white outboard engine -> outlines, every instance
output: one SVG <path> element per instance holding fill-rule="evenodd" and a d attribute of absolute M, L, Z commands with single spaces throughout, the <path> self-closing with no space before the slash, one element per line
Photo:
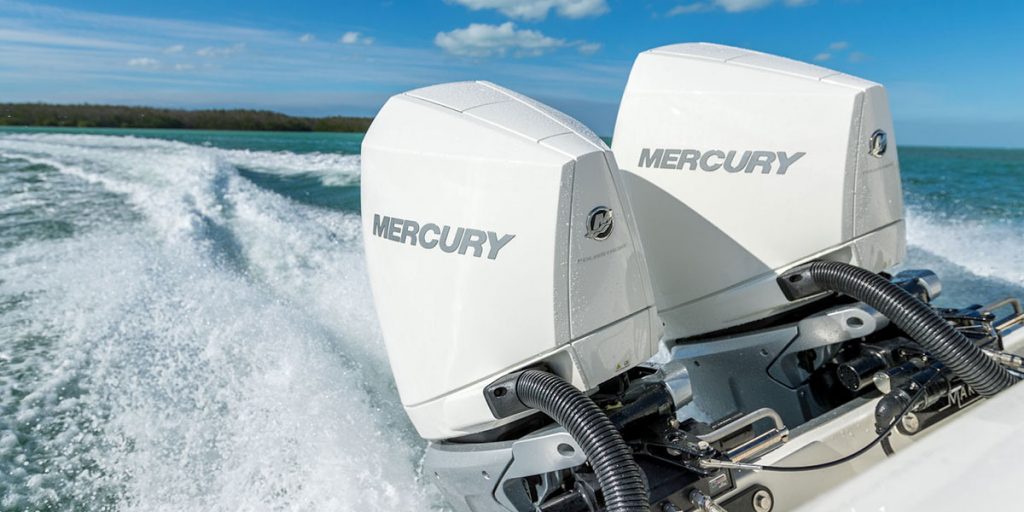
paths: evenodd
<path fill-rule="evenodd" d="M 496 419 L 484 398 L 484 388 L 497 378 L 520 369 L 541 365 L 585 391 L 644 361 L 657 351 L 661 325 L 656 319 L 646 263 L 614 157 L 603 142 L 577 121 L 534 101 L 485 81 L 435 85 L 395 96 L 381 109 L 364 140 L 362 151 L 362 203 L 365 243 L 372 289 L 394 375 L 406 412 L 424 439 L 441 440 L 488 431 L 521 418 L 527 412 Z"/>
<path fill-rule="evenodd" d="M 947 346 L 926 338 L 925 331 L 944 322 L 935 315 L 908 323 L 905 311 L 917 307 L 907 301 L 894 308 L 876 273 L 892 269 L 905 256 L 905 232 L 899 169 L 887 96 L 881 85 L 828 69 L 757 52 L 713 44 L 695 43 L 665 46 L 641 53 L 636 59 L 620 105 L 613 144 L 634 209 L 648 261 L 658 309 L 674 359 L 684 361 L 696 393 L 687 414 L 709 422 L 768 406 L 787 424 L 800 424 L 831 410 L 846 392 L 864 392 L 877 372 L 893 365 L 892 348 L 859 350 L 843 344 L 884 330 L 892 320 L 935 356 L 953 360 L 952 351 L 972 354 L 963 361 L 945 361 L 957 375 L 987 374 L 970 384 L 987 397 L 1013 380 L 961 338 Z M 942 288 L 932 272 L 911 271 L 897 276 L 896 282 L 915 288 L 920 299 L 933 300 Z M 837 292 L 865 301 L 848 304 L 830 298 Z M 759 369 L 736 378 L 738 369 Z"/>
<path fill-rule="evenodd" d="M 825 69 L 746 50 L 706 44 L 683 44 L 647 51 L 638 56 L 623 96 L 611 152 L 588 128 L 549 107 L 487 82 L 446 83 L 393 96 L 381 110 L 362 143 L 362 219 L 370 282 L 398 392 L 414 427 L 429 442 L 422 468 L 456 511 L 655 511 L 790 510 L 873 462 L 910 442 L 914 435 L 1017 381 L 1024 359 L 1006 352 L 1024 344 L 1024 310 L 1018 300 L 948 311 L 928 304 L 942 289 L 933 272 L 884 273 L 904 258 L 905 242 L 899 171 L 885 91 L 880 85 Z M 1020 318 L 998 318 L 1009 303 Z M 804 471 L 818 471 L 810 486 Z"/>
<path fill-rule="evenodd" d="M 721 332 L 734 335 L 823 296 L 818 294 L 791 301 L 777 283 L 779 274 L 811 260 L 839 261 L 877 272 L 890 269 L 905 257 L 905 239 L 899 169 L 890 113 L 884 88 L 877 84 L 820 67 L 747 50 L 711 44 L 691 43 L 656 48 L 637 55 L 618 113 L 613 146 L 632 199 L 648 261 L 658 309 L 668 340 L 700 338 L 708 342 L 677 348 L 676 358 L 686 359 L 695 386 L 706 390 L 695 397 L 692 414 L 710 420 L 770 403 L 787 423 L 801 422 L 826 410 L 804 384 L 813 372 L 828 361 L 834 342 L 883 328 L 887 320 L 871 310 L 855 308 L 834 313 L 832 320 L 823 322 L 832 335 L 791 345 L 797 328 L 765 333 L 741 343 L 716 343 Z M 762 367 L 766 369 L 738 381 L 732 375 L 737 367 Z M 800 363 L 807 350 L 815 350 L 815 364 Z M 851 329 L 846 317 L 859 326 Z"/>

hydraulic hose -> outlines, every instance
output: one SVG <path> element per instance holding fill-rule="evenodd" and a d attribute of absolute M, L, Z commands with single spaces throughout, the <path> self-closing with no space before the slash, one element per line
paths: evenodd
<path fill-rule="evenodd" d="M 566 381 L 554 374 L 537 370 L 526 370 L 516 377 L 515 393 L 522 404 L 547 414 L 566 430 L 583 450 L 594 470 L 603 493 L 606 510 L 616 512 L 649 512 L 649 495 L 646 482 L 629 448 L 616 428 L 605 413 L 588 397 Z"/>
<path fill-rule="evenodd" d="M 902 330 L 973 389 L 983 396 L 990 397 L 1016 382 L 1017 378 L 989 357 L 975 344 L 958 331 L 929 306 L 906 291 L 879 275 L 862 268 L 840 262 L 816 261 L 796 268 L 779 277 L 779 282 L 788 298 L 804 297 L 823 291 L 835 291 L 852 297 L 876 309 Z"/>

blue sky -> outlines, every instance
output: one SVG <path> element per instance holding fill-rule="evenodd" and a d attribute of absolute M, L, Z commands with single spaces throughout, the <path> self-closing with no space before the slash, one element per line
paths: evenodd
<path fill-rule="evenodd" d="M 0 101 L 88 102 L 185 107 L 258 107 L 305 115 L 349 114 L 372 115 L 390 94 L 443 81 L 486 79 L 541 99 L 591 125 L 598 133 L 611 134 L 617 105 L 634 56 L 642 50 L 675 42 L 705 41 L 744 47 L 811 62 L 883 83 L 888 87 L 900 143 L 1024 147 L 1024 3 L 1012 1 L 983 2 L 904 0 L 541 0 L 239 1 L 181 0 L 170 2 L 52 0 L 42 3 L 0 1 Z"/>

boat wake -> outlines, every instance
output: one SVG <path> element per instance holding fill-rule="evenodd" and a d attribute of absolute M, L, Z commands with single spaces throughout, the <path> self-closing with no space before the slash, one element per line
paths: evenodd
<path fill-rule="evenodd" d="M 943 296 L 937 301 L 940 305 L 961 307 L 973 303 L 987 303 L 1011 296 L 1024 297 L 1024 265 L 1021 261 L 1020 246 L 1024 238 L 1024 222 L 1007 220 L 996 221 L 954 220 L 918 207 L 910 207 L 907 212 L 908 259 L 904 267 L 933 269 L 943 281 Z"/>
<path fill-rule="evenodd" d="M 119 137 L 37 134 L 0 137 L 0 228 L 0 475 L 0 508 L 180 510 L 325 509 L 339 510 L 432 509 L 438 501 L 417 473 L 422 444 L 402 412 L 387 366 L 366 282 L 357 214 L 305 205 L 258 186 L 242 176 L 241 167 L 285 174 L 321 173 L 325 185 L 358 183 L 358 156 L 224 150 L 166 141 Z"/>

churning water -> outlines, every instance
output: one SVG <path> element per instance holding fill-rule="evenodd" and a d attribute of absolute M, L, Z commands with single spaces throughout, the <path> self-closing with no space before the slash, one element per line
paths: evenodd
<path fill-rule="evenodd" d="M 416 474 L 422 446 L 402 412 L 386 363 L 365 276 L 358 225 L 359 156 L 334 152 L 230 149 L 149 138 L 88 135 L 0 134 L 0 509 L 265 510 L 417 510 L 430 508 L 435 499 Z M 277 143 L 272 135 L 252 140 L 255 149 Z M 339 139 L 358 149 L 358 138 L 333 136 L 324 145 Z"/>

